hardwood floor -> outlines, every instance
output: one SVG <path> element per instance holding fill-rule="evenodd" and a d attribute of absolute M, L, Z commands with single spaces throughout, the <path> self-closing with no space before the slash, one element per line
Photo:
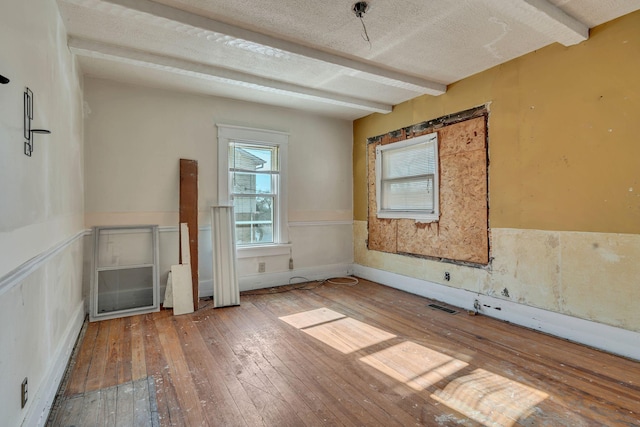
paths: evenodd
<path fill-rule="evenodd" d="M 640 426 L 640 363 L 588 348 L 483 316 L 470 316 L 463 312 L 452 314 L 426 307 L 432 301 L 363 280 L 356 286 L 323 284 L 309 290 L 243 295 L 240 306 L 213 310 L 211 302 L 202 301 L 198 313 L 173 317 L 171 310 L 89 324 L 72 362 L 65 385 L 55 405 L 48 425 L 63 426 L 123 425 L 230 426 L 450 426 L 599 426 Z"/>

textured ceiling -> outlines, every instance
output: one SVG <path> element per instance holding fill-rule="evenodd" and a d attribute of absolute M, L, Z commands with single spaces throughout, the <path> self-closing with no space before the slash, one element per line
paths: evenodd
<path fill-rule="evenodd" d="M 362 24 L 351 10 L 353 2 L 341 0 L 309 1 L 285 0 L 57 0 L 70 37 L 69 46 L 74 53 L 82 56 L 81 65 L 86 75 L 289 107 L 350 119 L 354 119 L 375 112 L 389 112 L 394 105 L 422 94 L 438 95 L 446 92 L 446 85 L 555 42 L 570 46 L 588 38 L 588 29 L 640 8 L 640 0 L 371 0 L 363 19 L 371 42 L 365 40 Z"/>

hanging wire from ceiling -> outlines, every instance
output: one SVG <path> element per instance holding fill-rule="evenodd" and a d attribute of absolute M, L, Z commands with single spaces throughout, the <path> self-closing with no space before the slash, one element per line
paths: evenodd
<path fill-rule="evenodd" d="M 362 38 L 369 43 L 369 47 L 371 48 L 371 42 L 363 17 L 369 9 L 369 4 L 364 1 L 360 1 L 353 4 L 352 10 L 356 17 L 360 19 L 363 29 L 363 33 Z"/>

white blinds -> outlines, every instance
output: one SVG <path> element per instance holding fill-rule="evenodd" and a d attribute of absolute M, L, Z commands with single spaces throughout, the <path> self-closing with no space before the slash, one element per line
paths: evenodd
<path fill-rule="evenodd" d="M 434 178 L 436 170 L 436 156 L 434 147 L 435 141 L 432 140 L 393 149 L 380 150 L 381 160 L 381 197 L 380 201 L 382 210 L 424 211 L 433 212 L 434 208 Z"/>

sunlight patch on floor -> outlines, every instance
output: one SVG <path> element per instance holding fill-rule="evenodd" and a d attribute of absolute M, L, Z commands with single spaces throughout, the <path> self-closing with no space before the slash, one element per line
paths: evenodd
<path fill-rule="evenodd" d="M 469 365 L 465 362 L 461 361 L 447 355 L 412 342 L 402 342 L 360 359 L 361 361 L 394 379 L 418 391 L 424 390 L 434 385 L 458 371 Z"/>
<path fill-rule="evenodd" d="M 482 369 L 476 369 L 470 374 L 456 378 L 449 382 L 443 390 L 438 390 L 430 396 L 441 403 L 487 426 L 512 426 L 518 421 L 526 418 L 531 415 L 537 405 L 547 398 L 548 394 L 520 383 Z"/>
<path fill-rule="evenodd" d="M 326 308 L 321 308 L 319 309 L 311 310 L 290 315 L 281 317 L 279 319 L 299 329 L 302 329 L 328 322 L 346 317 L 345 315 Z"/>
<path fill-rule="evenodd" d="M 346 316 L 326 308 L 322 308 L 279 318 L 320 341 L 345 354 L 351 353 L 360 350 L 396 337 L 395 335 Z"/>
<path fill-rule="evenodd" d="M 328 345 L 346 354 L 363 349 L 396 337 L 396 335 L 391 334 L 380 329 L 350 318 L 344 318 L 332 322 L 309 328 L 302 330 L 306 333 Z"/>
<path fill-rule="evenodd" d="M 406 341 L 399 343 L 389 342 L 387 347 L 360 358 L 360 361 L 404 385 L 418 392 L 427 391 L 432 399 L 486 426 L 511 426 L 533 414 L 537 405 L 548 398 L 548 394 L 515 381 L 482 369 L 476 369 L 470 372 L 469 363 L 452 356 L 410 341 Z M 327 308 L 321 308 L 278 318 L 346 355 L 390 340 L 398 336 L 351 318 Z"/>

